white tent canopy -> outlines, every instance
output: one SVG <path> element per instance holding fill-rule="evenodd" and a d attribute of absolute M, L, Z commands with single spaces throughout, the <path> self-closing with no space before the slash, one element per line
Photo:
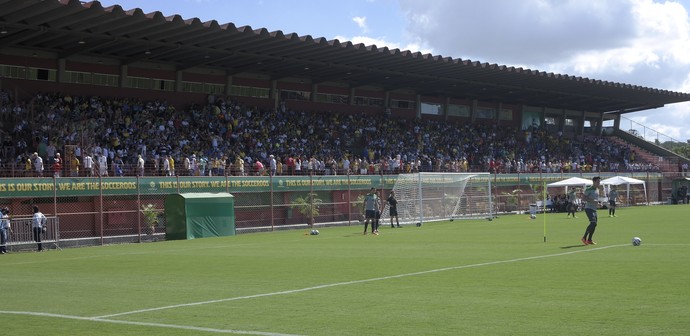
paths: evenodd
<path fill-rule="evenodd" d="M 611 186 L 624 185 L 626 186 L 627 193 L 626 200 L 630 200 L 630 185 L 639 184 L 643 186 L 644 195 L 645 199 L 645 203 L 648 203 L 647 196 L 646 185 L 645 181 L 623 176 L 613 176 L 615 177 L 608 178 L 601 181 L 601 185 L 603 185 L 607 191 L 610 190 Z"/>
<path fill-rule="evenodd" d="M 585 187 L 593 184 L 591 180 L 578 177 L 572 177 L 567 179 L 560 181 L 547 184 L 547 187 L 565 187 L 566 193 L 568 189 L 568 187 L 581 187 L 584 189 Z"/>

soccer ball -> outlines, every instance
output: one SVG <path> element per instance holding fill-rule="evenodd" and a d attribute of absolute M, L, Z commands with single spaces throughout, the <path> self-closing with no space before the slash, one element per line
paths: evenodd
<path fill-rule="evenodd" d="M 416 225 L 417 227 L 421 227 L 422 225 L 422 223 L 421 222 L 417 222 Z"/>
<path fill-rule="evenodd" d="M 535 214 L 531 214 L 530 217 L 532 219 L 536 219 L 536 215 Z"/>
<path fill-rule="evenodd" d="M 319 231 L 315 229 L 313 229 L 310 231 L 310 235 L 319 235 Z"/>
<path fill-rule="evenodd" d="M 638 237 L 634 237 L 632 240 L 632 245 L 635 246 L 640 246 L 641 244 L 641 239 Z"/>

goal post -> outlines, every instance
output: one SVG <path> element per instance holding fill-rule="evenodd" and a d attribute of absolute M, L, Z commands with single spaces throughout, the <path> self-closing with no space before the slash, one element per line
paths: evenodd
<path fill-rule="evenodd" d="M 398 218 L 401 224 L 421 223 L 440 220 L 492 218 L 494 217 L 491 193 L 491 181 L 489 173 L 431 173 L 422 172 L 409 174 L 399 174 L 393 188 L 396 197 Z M 385 206 L 381 215 L 381 219 L 383 226 L 390 221 L 389 204 L 385 201 L 389 195 L 383 195 Z"/>

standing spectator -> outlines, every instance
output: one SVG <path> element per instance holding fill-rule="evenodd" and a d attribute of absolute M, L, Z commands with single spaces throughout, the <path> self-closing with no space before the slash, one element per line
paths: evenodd
<path fill-rule="evenodd" d="M 583 236 L 581 240 L 585 245 L 595 245 L 596 243 L 592 240 L 597 224 L 598 220 L 597 215 L 597 211 L 599 196 L 599 192 L 598 188 L 600 184 L 601 178 L 598 176 L 592 178 L 593 184 L 585 189 L 583 197 L 585 201 L 585 211 L 588 217 L 589 223 Z"/>
<path fill-rule="evenodd" d="M 80 145 L 76 145 L 76 146 L 74 150 L 74 155 L 77 159 L 81 159 L 82 157 L 82 151 Z"/>
<path fill-rule="evenodd" d="M 43 159 L 37 154 L 39 153 L 34 152 L 33 157 L 33 166 L 35 171 L 35 175 L 38 177 L 43 177 L 43 172 L 44 168 L 43 163 Z"/>
<path fill-rule="evenodd" d="M 113 161 L 113 168 L 114 176 L 120 177 L 124 176 L 124 163 L 122 159 L 118 156 L 117 155 Z"/>
<path fill-rule="evenodd" d="M 37 206 L 34 206 L 33 209 L 32 228 L 34 241 L 37 243 L 38 252 L 43 251 L 41 240 L 41 236 L 44 230 L 45 226 L 47 222 L 47 219 L 44 214 L 42 214 Z"/>
<path fill-rule="evenodd" d="M 5 207 L 0 210 L 1 217 L 0 220 L 0 254 L 4 254 L 8 253 L 6 246 L 9 242 L 8 238 L 11 231 L 11 224 L 9 216 L 9 209 Z"/>
<path fill-rule="evenodd" d="M 618 197 L 618 193 L 615 188 L 612 187 L 608 194 L 608 196 L 609 210 L 608 208 L 609 217 L 617 217 L 615 216 L 616 206 L 616 201 Z"/>
<path fill-rule="evenodd" d="M 154 154 L 151 158 L 151 163 L 152 167 L 151 174 L 153 176 L 159 176 L 161 175 L 160 158 L 158 154 Z M 144 168 L 142 170 L 142 177 L 145 173 L 145 168 L 146 164 L 144 164 Z M 142 154 L 143 157 L 147 156 L 144 154 Z"/>
<path fill-rule="evenodd" d="M 244 160 L 238 155 L 236 158 L 235 162 L 236 170 L 236 175 L 240 176 L 244 176 L 245 175 Z"/>
<path fill-rule="evenodd" d="M 26 159 L 24 162 L 25 173 L 25 177 L 29 177 L 32 176 L 33 172 L 33 163 L 32 156 L 26 155 Z M 22 155 L 22 161 L 24 157 Z"/>
<path fill-rule="evenodd" d="M 337 175 L 337 170 L 338 166 L 337 162 L 333 157 L 329 157 L 329 158 L 326 163 L 327 176 L 328 175 Z"/>
<path fill-rule="evenodd" d="M 277 160 L 276 158 L 276 175 L 283 175 L 284 171 L 284 165 L 279 157 Z"/>
<path fill-rule="evenodd" d="M 162 162 L 163 176 L 171 176 L 170 173 L 170 162 L 168 156 L 169 155 L 164 155 L 163 158 Z"/>
<path fill-rule="evenodd" d="M 97 160 L 98 172 L 99 176 L 106 177 L 110 175 L 108 173 L 107 158 L 105 154 L 99 154 L 101 155 L 97 155 Z"/>
<path fill-rule="evenodd" d="M 185 156 L 183 163 L 184 174 L 191 176 L 191 162 L 188 156 Z"/>
<path fill-rule="evenodd" d="M 294 159 L 294 173 L 291 173 L 291 175 L 301 175 L 301 170 L 302 168 L 301 159 L 299 155 Z"/>
<path fill-rule="evenodd" d="M 208 163 L 208 159 L 204 156 L 200 156 L 198 166 L 199 176 L 205 176 L 206 174 L 206 168 Z"/>
<path fill-rule="evenodd" d="M 92 156 L 87 153 L 84 157 L 83 160 L 84 172 L 86 176 L 90 177 L 94 175 L 94 162 Z"/>
<path fill-rule="evenodd" d="M 342 162 L 343 172 L 343 174 L 348 175 L 350 174 L 350 165 L 351 163 L 346 154 Z"/>
<path fill-rule="evenodd" d="M 73 155 L 71 160 L 70 163 L 70 173 L 71 177 L 77 177 L 79 176 L 79 172 L 80 162 L 78 156 L 74 155 Z"/>
<path fill-rule="evenodd" d="M 195 154 L 192 154 L 189 163 L 189 176 L 197 176 L 198 174 L 198 161 Z"/>
<path fill-rule="evenodd" d="M 60 155 L 60 153 L 56 153 L 54 158 L 53 163 L 54 177 L 58 178 L 61 177 L 62 163 L 62 159 Z"/>
<path fill-rule="evenodd" d="M 257 159 L 254 164 L 254 175 L 261 176 L 265 175 L 264 174 L 265 168 L 262 162 L 258 159 Z"/>
<path fill-rule="evenodd" d="M 276 175 L 277 167 L 277 162 L 274 156 L 275 155 L 269 155 L 269 164 L 270 176 L 274 176 Z"/>
<path fill-rule="evenodd" d="M 387 200 L 387 202 L 389 206 L 389 211 L 391 228 L 394 228 L 393 219 L 395 218 L 397 226 L 399 229 L 401 227 L 399 223 L 398 215 L 397 210 L 397 200 L 395 197 L 395 192 L 391 190 L 391 191 Z"/>
<path fill-rule="evenodd" d="M 50 164 L 52 163 L 55 157 L 57 149 L 53 142 L 51 141 L 45 149 L 46 154 L 48 162 L 46 163 Z"/>
<path fill-rule="evenodd" d="M 144 176 L 145 162 L 140 153 L 138 156 L 137 162 L 136 171 L 137 176 Z"/>
<path fill-rule="evenodd" d="M 577 193 L 576 195 L 577 189 L 573 188 L 568 192 L 567 197 L 567 215 L 568 219 L 569 217 L 572 212 L 573 218 L 577 218 L 575 214 L 575 213 L 577 209 Z"/>
<path fill-rule="evenodd" d="M 287 170 L 287 174 L 290 175 L 295 175 L 295 162 L 294 155 L 290 154 L 292 155 L 289 155 L 286 161 Z"/>
<path fill-rule="evenodd" d="M 688 204 L 688 186 L 684 185 L 683 185 L 678 188 L 678 204 Z"/>
<path fill-rule="evenodd" d="M 169 176 L 175 176 L 175 162 L 172 155 L 171 154 L 168 158 L 169 170 Z"/>

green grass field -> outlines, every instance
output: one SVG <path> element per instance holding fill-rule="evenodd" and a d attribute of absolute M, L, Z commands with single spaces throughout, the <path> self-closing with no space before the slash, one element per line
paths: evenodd
<path fill-rule="evenodd" d="M 618 209 L 617 218 L 608 218 L 606 210 L 599 210 L 600 220 L 595 236 L 596 246 L 582 246 L 579 240 L 587 224 L 585 213 L 578 213 L 578 219 L 567 219 L 565 214 L 549 214 L 530 221 L 527 215 L 504 215 L 492 221 L 481 220 L 428 223 L 423 226 L 394 229 L 382 224 L 380 236 L 362 235 L 362 226 L 322 228 L 318 236 L 305 235 L 306 230 L 246 234 L 230 237 L 54 250 L 43 253 L 16 253 L 0 256 L 0 325 L 5 335 L 207 335 L 219 334 L 286 335 L 687 335 L 690 329 L 690 230 L 687 219 L 690 206 L 676 205 Z M 630 242 L 633 236 L 642 237 L 643 245 L 635 248 Z M 545 222 L 548 242 L 543 242 Z"/>

